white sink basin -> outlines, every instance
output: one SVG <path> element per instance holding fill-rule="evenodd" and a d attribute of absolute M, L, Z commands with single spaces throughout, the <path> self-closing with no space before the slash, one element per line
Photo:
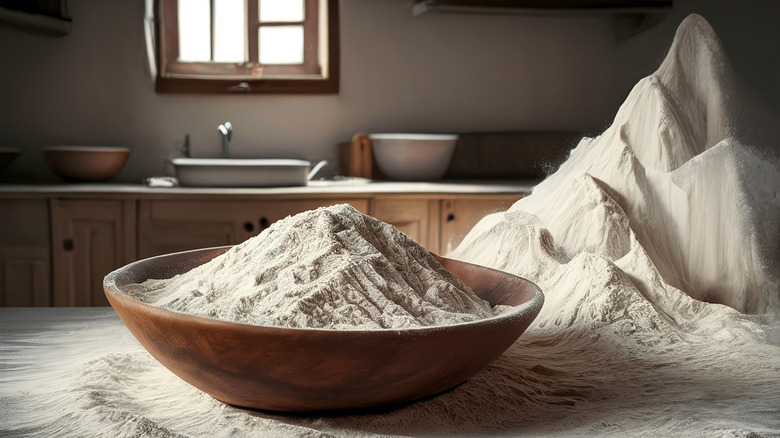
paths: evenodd
<path fill-rule="evenodd" d="M 311 163 L 303 160 L 287 159 L 252 159 L 230 158 L 176 158 L 171 161 L 176 171 L 176 176 L 180 185 L 185 186 L 210 187 L 262 187 L 303 186 L 307 185 Z"/>

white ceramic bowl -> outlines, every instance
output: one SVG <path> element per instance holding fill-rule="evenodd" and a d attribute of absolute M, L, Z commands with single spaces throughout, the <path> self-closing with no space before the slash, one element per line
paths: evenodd
<path fill-rule="evenodd" d="M 372 150 L 378 167 L 387 177 L 393 180 L 412 181 L 424 181 L 441 179 L 447 171 L 454 151 L 458 136 L 453 134 L 424 134 L 389 133 L 385 134 L 374 134 L 368 135 L 372 142 Z"/>
<path fill-rule="evenodd" d="M 124 165 L 129 155 L 129 149 L 124 147 L 102 146 L 49 146 L 42 149 L 45 162 L 53 173 L 68 181 L 98 182 L 108 180 L 120 171 Z"/>

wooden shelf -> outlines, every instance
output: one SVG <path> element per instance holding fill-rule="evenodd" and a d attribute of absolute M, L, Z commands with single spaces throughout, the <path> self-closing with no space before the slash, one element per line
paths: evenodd
<path fill-rule="evenodd" d="M 70 18 L 58 17 L 36 13 L 27 12 L 0 7 L 0 25 L 11 28 L 29 32 L 52 36 L 64 36 L 70 34 L 72 26 L 72 21 Z"/>
<path fill-rule="evenodd" d="M 666 15 L 672 8 L 672 0 L 414 0 L 412 6 L 412 16 L 419 16 L 429 12 L 448 12 L 478 14 L 512 14 L 535 15 L 610 14 L 615 15 L 615 26 L 616 36 L 620 41 L 648 29 L 661 22 Z"/>

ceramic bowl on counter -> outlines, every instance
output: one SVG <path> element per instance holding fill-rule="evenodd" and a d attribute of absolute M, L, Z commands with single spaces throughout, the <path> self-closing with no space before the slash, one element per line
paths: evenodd
<path fill-rule="evenodd" d="M 463 382 L 485 367 L 509 348 L 534 320 L 543 305 L 544 297 L 540 289 L 529 281 L 501 271 L 436 256 L 445 268 L 458 277 L 492 305 L 507 305 L 507 309 L 494 316 L 480 320 L 443 326 L 416 327 L 402 329 L 336 330 L 252 325 L 192 315 L 155 306 L 131 297 L 127 292 L 148 279 L 166 279 L 186 272 L 224 253 L 231 247 L 219 247 L 163 255 L 134 262 L 107 275 L 103 284 L 106 295 L 122 321 L 153 357 L 185 381 L 217 399 L 233 405 L 275 411 L 325 411 L 366 408 L 413 401 L 445 391 Z"/>
<path fill-rule="evenodd" d="M 125 147 L 107 146 L 49 146 L 42 148 L 44 160 L 53 173 L 67 181 L 78 182 L 99 182 L 108 180 L 117 174 L 123 167 L 129 155 L 129 149 Z"/>
<path fill-rule="evenodd" d="M 449 167 L 458 138 L 456 134 L 422 134 L 400 133 L 383 133 L 381 134 L 370 134 L 372 152 L 378 168 L 390 179 L 401 181 L 428 181 L 441 179 Z"/>

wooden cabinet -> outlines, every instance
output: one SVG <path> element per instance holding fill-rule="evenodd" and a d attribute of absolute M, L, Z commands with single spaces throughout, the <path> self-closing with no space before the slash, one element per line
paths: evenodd
<path fill-rule="evenodd" d="M 379 184 L 365 189 L 349 186 L 344 190 L 260 190 L 251 193 L 231 191 L 155 191 L 143 188 L 126 191 L 86 191 L 87 187 L 54 187 L 48 192 L 27 189 L 21 193 L 0 186 L 0 306 L 108 306 L 101 284 L 106 274 L 137 259 L 192 249 L 237 244 L 259 233 L 279 219 L 319 207 L 347 202 L 358 210 L 394 225 L 429 250 L 444 255 L 456 246 L 474 225 L 486 214 L 505 210 L 522 196 L 522 192 L 483 194 L 470 185 L 460 192 L 445 184 L 430 187 L 433 191 L 422 191 L 418 185 L 389 187 Z M 446 191 L 434 191 L 438 186 Z"/>
<path fill-rule="evenodd" d="M 136 202 L 132 200 L 78 200 L 50 199 L 53 268 L 53 305 L 58 306 L 96 306 L 109 305 L 103 291 L 102 284 L 104 276 L 113 270 L 135 260 L 136 256 L 135 238 L 136 234 Z"/>
<path fill-rule="evenodd" d="M 51 306 L 50 269 L 50 247 L 48 206 L 46 200 L 14 199 L 12 200 L 0 200 L 0 306 Z"/>
<path fill-rule="evenodd" d="M 411 198 L 400 195 L 392 197 L 378 197 L 372 200 L 370 213 L 373 217 L 393 225 L 430 251 L 439 252 L 439 237 L 438 228 L 440 204 L 437 199 L 421 198 Z"/>
<path fill-rule="evenodd" d="M 485 196 L 442 199 L 440 230 L 440 250 L 443 255 L 456 248 L 467 234 L 480 219 L 489 214 L 508 210 L 511 205 L 522 197 L 521 195 L 483 195 Z"/>
<path fill-rule="evenodd" d="M 203 201 L 183 200 L 143 200 L 139 202 L 139 216 L 138 233 L 140 258 L 192 249 L 237 244 L 257 234 L 278 220 L 300 212 L 324 206 L 348 202 L 358 210 L 365 213 L 369 211 L 367 199 L 298 199 L 296 200 Z"/>

